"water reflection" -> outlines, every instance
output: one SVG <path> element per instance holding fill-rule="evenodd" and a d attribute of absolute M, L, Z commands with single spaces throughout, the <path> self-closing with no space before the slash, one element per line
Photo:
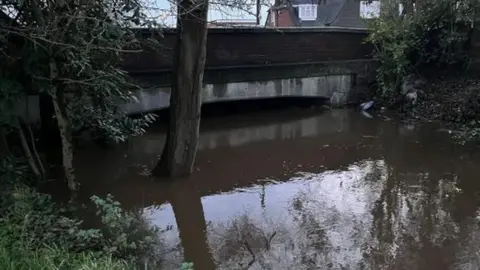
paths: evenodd
<path fill-rule="evenodd" d="M 183 259 L 188 262 L 194 262 L 196 269 L 214 269 L 214 263 L 207 243 L 206 228 L 207 228 L 202 205 L 200 195 L 194 187 L 192 182 L 187 180 L 179 180 L 168 185 L 168 200 L 170 203 L 177 226 L 179 235 L 183 249 Z"/>
<path fill-rule="evenodd" d="M 406 125 L 400 122 L 366 118 L 359 113 L 342 110 L 317 115 L 303 112 L 285 112 L 280 115 L 255 115 L 228 117 L 204 122 L 201 137 L 201 147 L 192 177 L 171 183 L 160 182 L 150 179 L 146 173 L 154 164 L 163 144 L 162 133 L 153 132 L 115 150 L 110 151 L 86 149 L 79 153 L 79 165 L 91 168 L 79 179 L 84 179 L 84 194 L 112 194 L 128 208 L 144 207 L 146 217 L 155 225 L 168 229 L 162 237 L 165 251 L 164 269 L 176 269 L 185 260 L 194 262 L 196 269 L 480 269 L 480 232 L 479 228 L 480 182 L 476 178 L 480 157 L 473 149 L 453 144 L 445 133 L 436 132 L 437 127 Z"/>

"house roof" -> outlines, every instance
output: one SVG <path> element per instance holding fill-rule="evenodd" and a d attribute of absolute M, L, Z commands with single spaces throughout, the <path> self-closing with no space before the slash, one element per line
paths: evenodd
<path fill-rule="evenodd" d="M 317 20 L 313 21 L 301 21 L 297 16 L 299 23 L 299 25 L 304 26 L 321 26 L 330 25 L 334 23 L 338 18 L 345 4 L 347 0 L 288 0 L 291 5 L 314 4 L 318 5 L 317 8 Z"/>
<path fill-rule="evenodd" d="M 348 0 L 329 0 L 321 7 L 319 7 L 319 13 L 317 14 L 318 18 L 323 18 L 324 22 L 324 24 L 333 24 L 337 20 L 341 13 L 344 6 Z"/>
<path fill-rule="evenodd" d="M 292 5 L 309 4 L 320 4 L 320 3 L 328 1 L 329 0 L 288 0 L 286 1 Z"/>

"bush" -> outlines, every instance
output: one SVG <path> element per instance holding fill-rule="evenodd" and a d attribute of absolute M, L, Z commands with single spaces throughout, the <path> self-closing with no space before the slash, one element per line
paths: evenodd
<path fill-rule="evenodd" d="M 84 270 L 118 270 L 131 269 L 133 268 L 124 261 L 116 259 L 110 256 L 104 256 L 100 257 L 95 254 L 90 252 L 74 253 L 64 249 L 52 247 L 46 247 L 39 249 L 25 249 L 19 250 L 4 244 L 4 242 L 0 240 L 0 269 L 5 270 L 26 270 L 39 269 L 52 270 L 61 269 Z"/>
<path fill-rule="evenodd" d="M 378 73 L 379 92 L 378 97 L 387 104 L 392 104 L 399 94 L 403 78 L 409 74 L 421 74 L 429 70 L 444 70 L 450 67 L 461 67 L 468 63 L 468 47 L 474 21 L 474 16 L 480 7 L 480 2 L 472 0 L 455 1 L 445 0 L 427 0 L 418 2 L 414 9 L 408 13 L 400 15 L 398 9 L 400 3 L 406 1 L 391 0 L 381 1 L 384 6 L 381 16 L 371 22 L 370 27 L 371 31 L 368 40 L 374 44 L 376 51 L 375 56 L 380 62 Z"/>
<path fill-rule="evenodd" d="M 10 159 L 3 159 L 0 164 L 0 269 L 127 269 L 129 265 L 133 265 L 146 256 L 154 256 L 154 245 L 158 244 L 158 230 L 149 228 L 147 223 L 139 216 L 122 210 L 119 203 L 114 201 L 110 195 L 104 200 L 95 196 L 91 198 L 99 209 L 98 213 L 104 224 L 103 229 L 82 229 L 82 221 L 72 216 L 73 212 L 54 203 L 49 195 L 39 193 L 34 189 L 25 184 L 29 176 L 26 172 L 26 167 Z"/>
<path fill-rule="evenodd" d="M 138 254 L 142 255 L 142 260 L 154 260 L 152 264 L 156 264 L 155 260 L 156 256 L 156 247 L 160 246 L 159 239 L 159 231 L 157 227 L 150 228 L 146 220 L 138 213 L 125 212 L 121 207 L 120 203 L 114 200 L 110 193 L 105 200 L 97 196 L 92 196 L 91 199 L 97 207 L 97 215 L 100 216 L 103 224 L 102 235 L 103 233 L 103 250 L 106 254 L 131 261 L 138 259 Z"/>
<path fill-rule="evenodd" d="M 91 248 L 97 246 L 100 242 L 102 235 L 99 230 L 86 230 L 80 228 L 82 222 L 74 218 L 69 217 L 71 214 L 65 208 L 61 207 L 53 202 L 49 195 L 39 193 L 25 184 L 28 178 L 26 171 L 26 166 L 21 166 L 20 163 L 15 163 L 11 160 L 5 160 L 0 165 L 0 171 L 2 174 L 0 177 L 0 209 L 1 213 L 0 222 L 0 238 L 4 247 L 21 250 L 25 248 L 32 249 L 44 248 L 45 243 L 62 247 L 70 251 L 77 252 L 83 251 Z"/>

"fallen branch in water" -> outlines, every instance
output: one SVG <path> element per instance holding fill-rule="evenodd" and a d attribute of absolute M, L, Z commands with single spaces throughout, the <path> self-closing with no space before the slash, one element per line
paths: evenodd
<path fill-rule="evenodd" d="M 267 239 L 265 236 L 265 246 L 267 250 L 270 250 L 271 244 L 271 242 L 273 238 L 276 234 L 276 231 L 274 231 L 270 237 Z"/>
<path fill-rule="evenodd" d="M 252 260 L 248 263 L 247 268 L 247 269 L 251 267 L 256 260 L 255 254 L 254 253 L 250 247 L 247 241 L 244 241 L 244 244 L 246 248 L 252 256 Z"/>

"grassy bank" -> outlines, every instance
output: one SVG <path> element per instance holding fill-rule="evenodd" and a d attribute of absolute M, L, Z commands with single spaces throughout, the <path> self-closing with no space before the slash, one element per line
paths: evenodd
<path fill-rule="evenodd" d="M 155 257 L 155 247 L 159 245 L 158 230 L 152 228 L 138 215 L 123 211 L 119 203 L 114 201 L 111 197 L 104 199 L 93 196 L 92 201 L 97 207 L 97 213 L 103 224 L 102 228 L 83 228 L 81 219 L 77 218 L 73 208 L 57 204 L 48 195 L 39 193 L 28 184 L 30 177 L 23 163 L 9 159 L 0 161 L 0 269 L 135 269 L 134 266 L 147 260 L 153 269 L 161 269 Z"/>
<path fill-rule="evenodd" d="M 13 249 L 5 243 L 1 242 L 0 245 L 0 268 L 4 270 L 20 270 L 43 269 L 47 270 L 56 269 L 88 270 L 92 269 L 101 270 L 114 270 L 135 269 L 125 261 L 116 259 L 110 256 L 97 256 L 96 254 L 89 252 L 73 253 L 61 248 L 53 247 L 47 245 L 43 248 L 35 249 L 30 248 L 27 243 L 23 249 Z"/>

